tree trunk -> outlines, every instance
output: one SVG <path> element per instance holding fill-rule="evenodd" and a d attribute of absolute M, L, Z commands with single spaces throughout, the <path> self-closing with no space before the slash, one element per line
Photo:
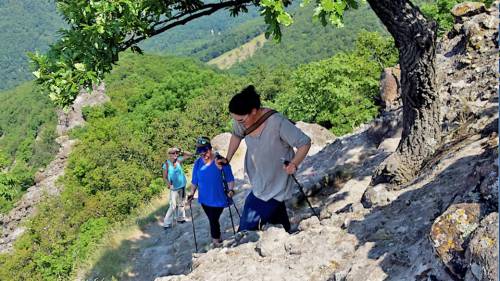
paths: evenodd
<path fill-rule="evenodd" d="M 401 69 L 401 79 L 403 107 L 403 127 L 402 138 L 395 153 L 385 160 L 375 173 L 372 179 L 372 185 L 382 182 L 387 182 L 400 185 L 408 182 L 417 174 L 427 159 L 433 155 L 441 139 L 440 116 L 440 103 L 435 84 L 435 54 L 437 30 L 435 22 L 426 20 L 416 6 L 405 0 L 368 0 L 371 7 L 394 38 L 397 47 L 399 51 L 399 61 Z"/>

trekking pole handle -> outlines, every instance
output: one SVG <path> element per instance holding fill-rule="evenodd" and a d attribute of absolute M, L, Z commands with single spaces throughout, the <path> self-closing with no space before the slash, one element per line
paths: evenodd
<path fill-rule="evenodd" d="M 297 170 L 298 168 L 298 166 L 294 163 L 289 160 L 284 159 L 286 158 L 281 158 L 281 160 L 285 166 L 289 166 L 287 165 L 292 164 L 294 165 Z"/>
<path fill-rule="evenodd" d="M 220 163 L 224 166 L 224 165 L 228 165 L 228 162 L 226 158 L 221 155 L 217 150 L 215 153 L 215 156 L 216 160 L 224 160 L 224 163 Z"/>
<path fill-rule="evenodd" d="M 286 158 L 281 158 L 282 161 L 285 166 L 288 166 L 290 163 L 290 161 L 285 159 Z"/>

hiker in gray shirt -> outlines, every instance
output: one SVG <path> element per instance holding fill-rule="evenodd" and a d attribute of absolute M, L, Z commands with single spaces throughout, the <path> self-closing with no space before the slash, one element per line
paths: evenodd
<path fill-rule="evenodd" d="M 233 128 L 226 159 L 221 162 L 229 162 L 239 146 L 240 142 L 244 137 L 247 147 L 245 158 L 245 171 L 248 175 L 252 188 L 251 193 L 247 196 L 240 222 L 239 231 L 260 229 L 265 223 L 282 224 L 286 231 L 290 232 L 290 224 L 284 201 L 291 198 L 293 191 L 293 181 L 290 175 L 296 172 L 299 165 L 305 157 L 311 146 L 311 139 L 306 135 L 284 116 L 271 109 L 261 107 L 260 98 L 256 92 L 254 86 L 250 85 L 232 98 L 229 104 L 229 109 L 233 122 Z M 290 160 L 290 164 L 284 166 L 282 159 Z M 296 154 L 292 147 L 297 148 Z"/>

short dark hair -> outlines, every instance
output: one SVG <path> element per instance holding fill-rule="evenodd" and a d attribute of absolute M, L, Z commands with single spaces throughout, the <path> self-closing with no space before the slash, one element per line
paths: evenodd
<path fill-rule="evenodd" d="M 254 85 L 250 85 L 245 88 L 239 93 L 233 96 L 229 104 L 229 112 L 234 114 L 241 115 L 249 114 L 254 108 L 259 109 L 261 105 L 260 98 L 255 89 Z"/>

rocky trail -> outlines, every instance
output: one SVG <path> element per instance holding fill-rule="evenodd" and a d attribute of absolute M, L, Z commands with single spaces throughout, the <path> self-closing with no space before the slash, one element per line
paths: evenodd
<path fill-rule="evenodd" d="M 311 212 L 298 189 L 288 204 L 291 223 L 298 230 L 290 235 L 278 226 L 266 226 L 264 230 L 233 235 L 227 208 L 221 218 L 224 242 L 221 248 L 210 248 L 208 221 L 196 201 L 192 207 L 199 252 L 195 253 L 192 220 L 165 231 L 162 226 L 163 213 L 155 212 L 156 220 L 122 242 L 119 247 L 128 249 L 131 255 L 119 256 L 120 251 L 108 250 L 101 259 L 120 259 L 123 269 L 120 280 L 192 281 L 200 280 L 323 280 L 342 281 L 417 280 L 422 281 L 451 280 L 496 280 L 498 270 L 498 154 L 498 1 L 489 10 L 482 4 L 466 3 L 453 11 L 457 21 L 452 31 L 439 41 L 436 58 L 437 85 L 443 107 L 440 115 L 445 136 L 440 149 L 411 182 L 403 186 L 370 185 L 373 172 L 397 147 L 401 136 L 401 101 L 392 94 L 382 93 L 386 108 L 377 119 L 340 138 L 324 136 L 316 129 L 308 133 L 316 143 L 314 150 L 301 165 L 297 175 L 315 209 L 320 213 L 320 222 Z M 34 207 L 22 207 L 22 203 L 6 218 L 1 218 L 3 228 L 0 249 L 6 250 L 21 230 L 20 223 L 26 215 L 19 219 L 14 214 Z M 239 180 L 235 201 L 240 213 L 249 188 L 239 166 L 235 166 Z M 52 183 L 43 188 L 41 179 L 29 194 L 57 193 L 57 187 Z M 94 268 L 83 280 L 102 280 L 101 272 Z M 216 137 L 221 139 L 218 150 L 227 147 L 227 135 Z M 62 168 L 67 154 L 58 154 L 56 160 Z M 47 169 L 46 178 L 58 176 Z M 385 73 L 398 73 L 388 69 Z M 398 92 L 397 87 L 387 87 Z M 238 225 L 237 215 L 232 215 Z"/>
<path fill-rule="evenodd" d="M 498 243 L 498 47 L 497 39 L 498 13 L 495 3 L 490 10 L 477 3 L 466 3 L 455 8 L 456 24 L 453 30 L 439 41 L 436 59 L 437 86 L 443 105 L 441 115 L 445 137 L 439 150 L 412 181 L 404 186 L 370 185 L 371 177 L 375 168 L 397 147 L 401 132 L 400 125 L 401 113 L 397 102 L 391 106 L 376 120 L 324 147 L 321 151 L 305 160 L 298 174 L 299 181 L 303 184 L 321 217 L 321 222 L 311 215 L 298 190 L 290 205 L 291 221 L 298 225 L 298 232 L 290 235 L 278 226 L 268 226 L 264 231 L 250 232 L 227 238 L 222 248 L 211 249 L 205 253 L 192 255 L 192 259 L 183 255 L 188 268 L 154 275 L 171 275 L 154 279 L 158 281 L 214 280 L 469 280 L 496 280 L 498 269 L 496 247 Z M 175 234 L 172 248 L 181 247 L 185 243 L 190 246 L 191 236 L 187 225 L 181 234 Z"/>
<path fill-rule="evenodd" d="M 193 236 L 193 226 L 191 218 L 191 211 L 186 204 L 186 210 L 187 222 L 174 224 L 173 229 L 163 230 L 163 209 L 154 212 L 155 221 L 144 226 L 137 232 L 133 233 L 115 249 L 109 249 L 96 264 L 108 264 L 110 259 L 123 259 L 120 263 L 123 271 L 118 277 L 119 280 L 153 280 L 158 277 L 170 275 L 187 274 L 192 270 L 192 257 L 200 255 L 211 249 L 211 241 L 208 221 L 199 204 L 194 199 L 192 207 L 198 249 L 197 253 Z M 328 143 L 332 143 L 335 138 L 329 131 L 317 125 L 299 122 L 298 126 L 309 134 L 314 135 L 313 144 L 310 155 L 315 154 Z M 235 175 L 237 192 L 233 199 L 240 213 L 243 208 L 244 200 L 250 191 L 248 183 L 244 180 L 243 166 L 236 164 L 232 167 Z M 234 235 L 228 207 L 222 214 L 220 221 L 224 248 L 229 243 L 234 243 Z M 224 154 L 231 135 L 226 133 L 215 137 L 212 141 L 214 149 Z M 107 271 L 107 268 L 95 269 L 85 277 L 80 277 L 80 280 L 96 280 L 106 279 L 99 270 Z M 242 162 L 246 148 L 244 141 L 233 158 L 235 163 Z M 307 216 L 308 209 L 296 209 L 295 228 L 300 218 Z M 239 218 L 235 209 L 231 207 L 235 227 L 239 226 Z M 131 253 L 126 257 L 118 256 L 124 252 Z"/>

